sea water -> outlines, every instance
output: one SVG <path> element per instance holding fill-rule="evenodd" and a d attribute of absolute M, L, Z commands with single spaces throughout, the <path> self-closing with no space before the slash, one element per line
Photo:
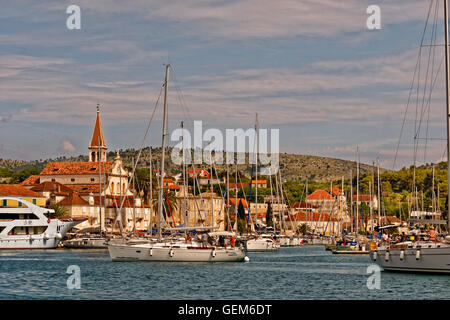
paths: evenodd
<path fill-rule="evenodd" d="M 450 275 L 427 275 L 381 272 L 379 289 L 368 286 L 368 278 L 374 275 L 367 269 L 372 263 L 367 255 L 334 255 L 322 246 L 282 247 L 277 252 L 257 253 L 248 253 L 251 262 L 242 263 L 115 262 L 111 261 L 107 250 L 70 250 L 66 249 L 30 251 L 0 251 L 0 299 L 170 299 L 264 299 L 287 300 L 331 299 L 362 299 L 366 300 L 381 299 L 450 299 Z M 70 285 L 70 277 L 78 276 L 71 272 L 79 269 L 79 290 Z"/>

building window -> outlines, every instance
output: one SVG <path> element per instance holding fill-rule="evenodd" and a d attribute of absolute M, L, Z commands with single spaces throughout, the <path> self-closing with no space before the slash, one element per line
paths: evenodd
<path fill-rule="evenodd" d="M 111 194 L 114 194 L 114 182 L 112 182 L 111 185 Z"/>
<path fill-rule="evenodd" d="M 55 181 L 54 177 L 53 179 L 51 179 L 52 182 L 56 182 Z"/>
<path fill-rule="evenodd" d="M 3 199 L 2 207 L 3 205 L 3 207 L 7 207 L 7 199 Z"/>
<path fill-rule="evenodd" d="M 91 178 L 91 182 L 94 182 L 95 180 L 95 178 Z"/>
<path fill-rule="evenodd" d="M 32 199 L 32 202 L 35 206 L 37 203 L 37 199 Z"/>
<path fill-rule="evenodd" d="M 75 179 L 73 178 L 71 178 L 71 182 L 75 182 Z"/>

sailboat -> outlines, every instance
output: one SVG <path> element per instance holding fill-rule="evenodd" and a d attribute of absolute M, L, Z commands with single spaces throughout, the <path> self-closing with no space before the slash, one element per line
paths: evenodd
<path fill-rule="evenodd" d="M 374 248 L 370 252 L 370 258 L 385 270 L 392 271 L 438 273 L 450 273 L 450 237 L 448 234 L 443 242 L 432 241 L 406 241 L 392 245 L 386 244 L 378 248 Z M 450 86 L 449 42 L 448 19 L 448 0 L 444 0 L 445 47 L 446 97 L 447 139 L 447 165 L 448 174 L 450 174 L 450 137 L 450 127 L 449 123 L 450 111 L 450 96 L 449 92 Z M 447 230 L 450 230 L 450 214 L 447 214 Z M 448 176 L 447 184 L 450 191 L 450 177 Z M 450 201 L 450 192 L 447 193 Z"/>
<path fill-rule="evenodd" d="M 163 213 L 163 186 L 165 155 L 165 147 L 167 115 L 168 82 L 169 76 L 170 64 L 167 64 L 164 86 L 165 91 L 164 100 L 163 126 L 162 130 L 161 167 L 158 208 L 157 221 L 158 236 L 156 241 L 132 244 L 109 244 L 108 249 L 112 261 L 149 261 L 182 262 L 233 262 L 250 261 L 242 247 L 227 246 L 217 246 L 204 242 L 196 242 L 186 238 L 186 241 L 171 241 L 170 239 L 164 240 L 162 237 L 161 221 Z M 214 235 L 211 231 L 210 236 Z M 190 229 L 199 229 L 193 227 Z"/>

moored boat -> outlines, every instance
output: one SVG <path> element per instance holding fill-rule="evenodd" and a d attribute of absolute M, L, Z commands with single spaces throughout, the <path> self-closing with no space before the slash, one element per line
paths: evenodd
<path fill-rule="evenodd" d="M 85 218 L 81 219 L 65 218 L 67 219 L 49 219 L 46 214 L 54 213 L 53 209 L 42 208 L 22 199 L 13 197 L 1 197 L 0 201 L 5 200 L 13 200 L 19 203 L 19 207 L 4 207 L 0 208 L 0 250 L 9 249 L 13 250 L 20 249 L 47 249 L 56 248 L 67 232 L 76 225 L 86 220 Z"/>

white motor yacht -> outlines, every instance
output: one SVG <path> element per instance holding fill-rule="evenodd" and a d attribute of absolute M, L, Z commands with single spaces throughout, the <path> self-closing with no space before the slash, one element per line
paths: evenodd
<path fill-rule="evenodd" d="M 19 207 L 0 207 L 0 250 L 9 249 L 45 249 L 56 248 L 59 243 L 68 231 L 76 225 L 87 219 L 49 219 L 46 214 L 54 213 L 54 210 L 40 207 L 19 198 L 11 197 L 1 197 L 0 202 L 3 200 L 14 200 L 19 203 Z"/>

